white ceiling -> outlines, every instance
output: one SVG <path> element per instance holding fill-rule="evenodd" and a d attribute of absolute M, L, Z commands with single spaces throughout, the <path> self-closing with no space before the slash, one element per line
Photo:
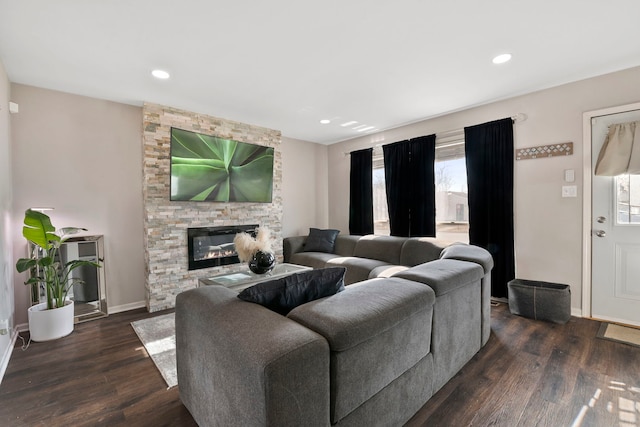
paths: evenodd
<path fill-rule="evenodd" d="M 333 0 L 315 1 L 293 0 L 206 0 L 0 0 L 0 58 L 12 82 L 137 105 L 146 101 L 281 130 L 284 136 L 327 144 L 364 135 L 353 128 L 358 125 L 373 126 L 373 132 L 553 86 L 640 65 L 640 0 L 482 0 Z M 513 53 L 513 61 L 498 67 L 490 59 L 502 52 Z M 171 79 L 160 82 L 149 75 L 155 67 L 170 71 Z M 359 122 L 349 127 L 339 126 L 348 121 Z M 320 119 L 331 119 L 333 123 L 322 125 Z"/>

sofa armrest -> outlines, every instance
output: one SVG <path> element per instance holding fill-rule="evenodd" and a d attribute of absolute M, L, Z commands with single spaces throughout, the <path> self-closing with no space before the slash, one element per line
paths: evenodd
<path fill-rule="evenodd" d="M 452 259 L 464 261 L 473 262 L 483 267 L 485 275 L 490 272 L 494 265 L 492 255 L 486 250 L 478 246 L 463 244 L 453 244 L 443 249 L 440 256 L 440 259 Z"/>
<path fill-rule="evenodd" d="M 259 305 L 239 300 L 236 293 L 222 286 L 207 286 L 180 293 L 176 299 L 176 350 L 179 390 L 181 399 L 199 425 L 234 425 L 253 426 L 292 425 L 329 426 L 329 347 L 325 339 L 316 333 L 289 319 Z"/>
<path fill-rule="evenodd" d="M 454 244 L 442 250 L 441 259 L 452 259 L 471 262 L 480 265 L 484 270 L 484 276 L 481 282 L 482 314 L 482 321 L 483 325 L 482 336 L 482 345 L 486 344 L 490 336 L 491 330 L 490 326 L 491 318 L 490 309 L 491 299 L 491 271 L 494 265 L 493 259 L 490 253 L 483 248 L 474 245 L 458 244 Z"/>
<path fill-rule="evenodd" d="M 284 262 L 291 262 L 291 256 L 296 253 L 302 252 L 307 236 L 294 236 L 290 237 L 283 238 L 283 250 Z"/>

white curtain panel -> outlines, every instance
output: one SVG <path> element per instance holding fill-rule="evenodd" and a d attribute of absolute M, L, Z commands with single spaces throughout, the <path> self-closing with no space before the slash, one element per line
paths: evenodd
<path fill-rule="evenodd" d="M 595 169 L 595 175 L 600 176 L 614 176 L 624 174 L 640 174 L 640 121 L 631 122 L 611 125 L 609 131 L 598 158 Z"/>

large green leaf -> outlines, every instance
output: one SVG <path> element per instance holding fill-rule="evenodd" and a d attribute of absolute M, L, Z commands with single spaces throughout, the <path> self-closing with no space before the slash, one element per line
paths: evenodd
<path fill-rule="evenodd" d="M 206 200 L 206 196 L 202 199 L 202 193 L 208 190 L 207 195 L 218 186 L 227 181 L 228 175 L 226 169 L 214 168 L 205 165 L 189 164 L 190 165 L 181 164 L 172 166 L 172 191 L 181 196 L 179 200 L 185 200 L 184 196 L 191 200 L 198 201 Z M 209 185 L 203 185 L 204 182 Z"/>
<path fill-rule="evenodd" d="M 239 142 L 177 129 L 173 128 L 172 133 L 171 156 L 171 200 L 209 201 L 252 201 L 267 202 L 271 201 L 274 152 L 273 148 Z"/>
<path fill-rule="evenodd" d="M 17 272 L 21 273 L 30 269 L 36 266 L 37 265 L 37 261 L 36 259 L 26 258 L 22 258 L 17 261 L 16 266 Z"/>
<path fill-rule="evenodd" d="M 272 194 L 272 180 L 263 178 L 268 174 L 272 174 L 273 163 L 272 156 L 263 156 L 247 164 L 235 167 L 232 167 L 231 176 L 231 193 L 233 200 L 242 202 L 245 201 L 270 202 Z"/>
<path fill-rule="evenodd" d="M 60 241 L 60 237 L 55 234 L 56 229 L 52 224 L 49 217 L 45 214 L 39 211 L 28 209 L 25 213 L 23 232 L 23 236 L 29 241 L 44 249 L 50 249 L 52 246 L 51 241 Z"/>

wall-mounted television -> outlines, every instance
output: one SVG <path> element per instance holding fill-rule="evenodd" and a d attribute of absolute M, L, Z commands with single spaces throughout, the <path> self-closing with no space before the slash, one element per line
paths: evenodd
<path fill-rule="evenodd" d="M 274 148 L 226 139 L 171 127 L 171 145 L 170 152 L 171 164 L 170 201 L 239 202 L 272 202 Z"/>

